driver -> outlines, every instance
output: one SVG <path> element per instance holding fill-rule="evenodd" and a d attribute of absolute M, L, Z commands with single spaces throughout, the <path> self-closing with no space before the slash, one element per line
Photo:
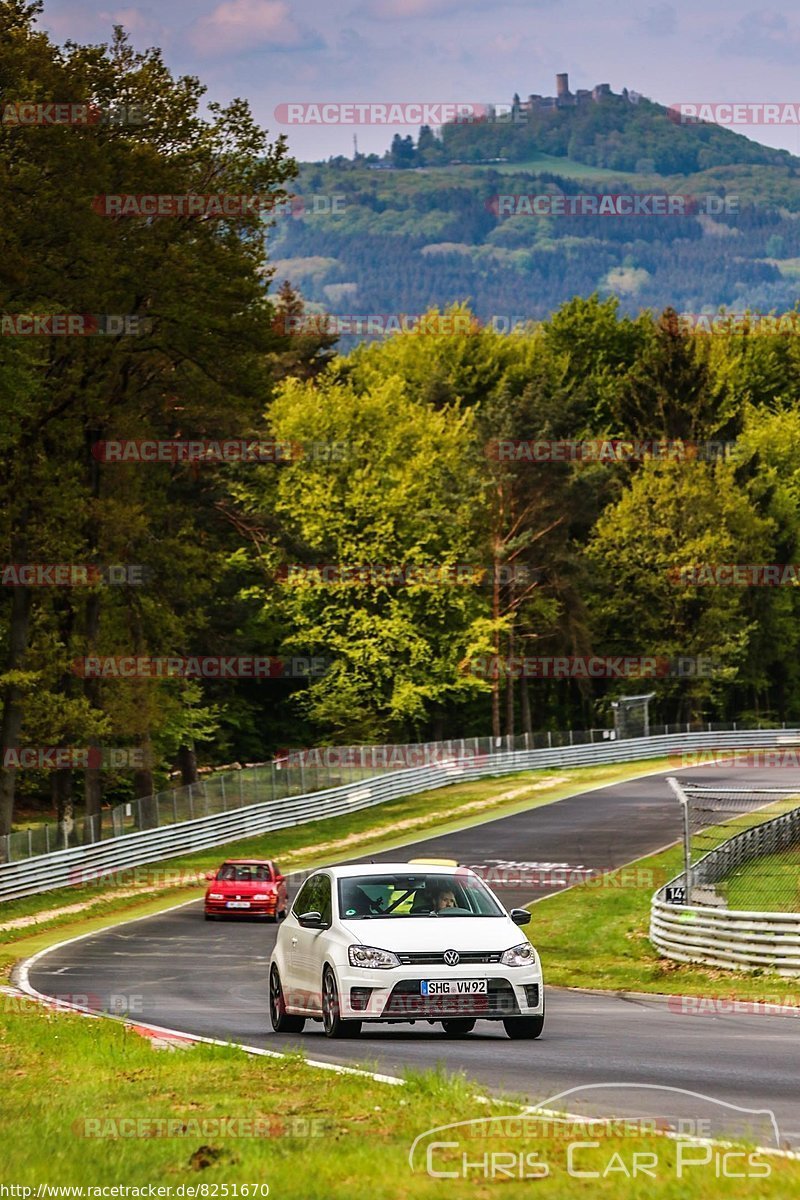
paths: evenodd
<path fill-rule="evenodd" d="M 432 911 L 438 912 L 443 910 L 457 907 L 456 899 L 452 889 L 445 888 L 435 893 L 432 897 Z"/>

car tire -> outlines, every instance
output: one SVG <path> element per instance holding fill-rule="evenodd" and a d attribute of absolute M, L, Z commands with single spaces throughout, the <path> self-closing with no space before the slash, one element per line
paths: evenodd
<path fill-rule="evenodd" d="M 348 1020 L 340 1018 L 340 1006 L 338 990 L 334 974 L 330 968 L 326 967 L 323 973 L 322 984 L 322 1011 L 323 1027 L 325 1035 L 330 1038 L 340 1038 L 355 1037 L 360 1034 L 363 1022 L 356 1020 Z"/>
<path fill-rule="evenodd" d="M 204 918 L 206 921 L 210 921 L 215 920 L 215 916 L 216 915 L 205 912 L 207 913 L 204 913 Z"/>
<path fill-rule="evenodd" d="M 534 1039 L 539 1038 L 543 1030 L 545 1018 L 544 1005 L 541 1014 L 529 1017 L 509 1018 L 503 1021 L 504 1028 L 509 1038 L 514 1039 Z"/>
<path fill-rule="evenodd" d="M 476 1023 L 476 1019 L 462 1018 L 450 1018 L 442 1021 L 443 1030 L 446 1036 L 455 1038 L 464 1036 L 472 1032 Z"/>
<path fill-rule="evenodd" d="M 273 965 L 270 975 L 269 1002 L 270 1019 L 273 1031 L 277 1033 L 299 1033 L 303 1031 L 305 1023 L 305 1018 L 287 1013 L 280 977 L 277 968 Z"/>

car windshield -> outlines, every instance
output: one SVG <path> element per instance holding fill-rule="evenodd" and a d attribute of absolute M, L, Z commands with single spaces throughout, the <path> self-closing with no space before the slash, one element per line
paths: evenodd
<path fill-rule="evenodd" d="M 496 917 L 505 915 L 504 911 L 480 879 L 466 871 L 445 875 L 422 871 L 413 873 L 398 873 L 343 877 L 338 882 L 340 916 L 346 920 L 431 917 Z"/>
<path fill-rule="evenodd" d="M 269 882 L 271 878 L 269 867 L 263 864 L 224 864 L 219 870 L 217 878 L 221 882 L 254 883 Z"/>

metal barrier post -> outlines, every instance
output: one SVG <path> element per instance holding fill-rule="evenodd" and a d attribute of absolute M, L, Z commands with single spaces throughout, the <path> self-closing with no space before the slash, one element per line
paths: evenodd
<path fill-rule="evenodd" d="M 689 812 L 689 800 L 679 782 L 675 777 L 668 777 L 667 782 L 672 789 L 682 807 L 683 840 L 684 846 L 684 873 L 686 893 L 686 905 L 692 905 L 692 879 L 691 846 Z"/>

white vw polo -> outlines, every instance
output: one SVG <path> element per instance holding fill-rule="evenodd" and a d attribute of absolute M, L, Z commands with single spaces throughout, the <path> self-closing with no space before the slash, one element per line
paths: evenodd
<path fill-rule="evenodd" d="M 327 1037 L 357 1036 L 364 1022 L 441 1022 L 448 1036 L 469 1034 L 478 1019 L 500 1020 L 511 1038 L 538 1038 L 542 1031 L 545 1011 L 541 961 L 530 941 L 520 939 L 519 926 L 530 922 L 530 913 L 523 909 L 505 910 L 484 882 L 468 868 L 457 866 L 426 866 L 406 862 L 333 867 L 318 871 L 305 881 L 280 929 L 270 963 L 269 984 L 270 1017 L 274 1032 L 301 1032 L 307 1019 L 321 1020 Z"/>

